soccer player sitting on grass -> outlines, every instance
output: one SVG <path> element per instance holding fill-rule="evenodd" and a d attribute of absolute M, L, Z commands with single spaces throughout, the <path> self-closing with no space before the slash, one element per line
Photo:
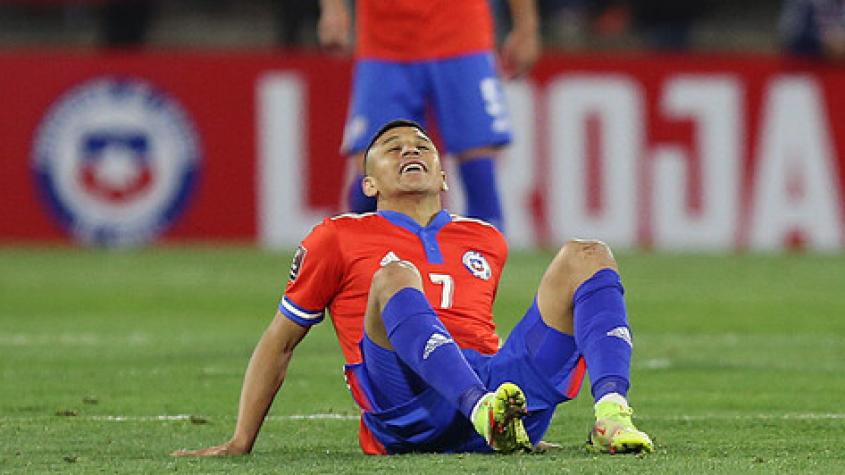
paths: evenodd
<path fill-rule="evenodd" d="M 508 250 L 502 234 L 485 222 L 448 214 L 441 206 L 440 193 L 447 188 L 438 153 L 425 131 L 415 123 L 401 120 L 388 123 L 372 139 L 365 155 L 364 193 L 377 198 L 379 212 L 330 218 L 314 228 L 297 250 L 279 311 L 255 349 L 245 375 L 234 436 L 220 446 L 174 452 L 190 456 L 249 454 L 268 409 L 282 384 L 295 347 L 328 309 L 347 363 L 346 376 L 352 395 L 362 410 L 359 441 L 366 454 L 387 454 L 408 452 L 527 451 L 538 443 L 548 427 L 556 406 L 576 396 L 586 370 L 590 372 L 596 419 L 588 442 L 592 448 L 610 453 L 652 451 L 652 440 L 631 423 L 632 411 L 626 401 L 632 345 L 617 265 L 608 247 L 599 241 L 570 241 L 561 248 L 544 274 L 533 303 L 500 349 L 491 311 Z"/>

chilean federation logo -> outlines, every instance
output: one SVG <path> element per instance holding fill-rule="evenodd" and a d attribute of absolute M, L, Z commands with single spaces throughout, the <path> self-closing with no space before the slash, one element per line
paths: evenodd
<path fill-rule="evenodd" d="M 143 244 L 152 240 L 165 230 L 181 212 L 195 187 L 201 153 L 196 131 L 188 115 L 176 101 L 146 81 L 133 78 L 102 77 L 84 83 L 69 91 L 51 106 L 38 128 L 34 138 L 33 157 L 36 180 L 52 211 L 59 221 L 75 238 L 85 243 L 117 246 Z"/>
<path fill-rule="evenodd" d="M 470 272 L 474 276 L 483 280 L 489 280 L 492 274 L 491 268 L 484 256 L 477 251 L 467 251 L 463 256 L 462 261 L 465 266 Z"/>

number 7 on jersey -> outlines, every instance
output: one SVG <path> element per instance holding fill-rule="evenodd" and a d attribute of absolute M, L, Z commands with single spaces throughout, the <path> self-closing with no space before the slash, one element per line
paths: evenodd
<path fill-rule="evenodd" d="M 440 308 L 447 309 L 452 307 L 454 288 L 454 281 L 451 275 L 446 274 L 430 273 L 429 275 L 430 281 L 436 285 L 442 285 Z"/>

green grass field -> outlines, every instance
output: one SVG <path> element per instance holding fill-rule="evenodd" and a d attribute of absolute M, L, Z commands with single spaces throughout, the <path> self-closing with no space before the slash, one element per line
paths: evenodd
<path fill-rule="evenodd" d="M 341 377 L 342 358 L 329 323 L 316 327 L 297 350 L 289 375 L 251 456 L 219 459 L 173 459 L 167 453 L 181 447 L 196 448 L 225 441 L 231 434 L 243 371 L 255 343 L 272 316 L 286 278 L 290 256 L 243 248 L 181 247 L 122 252 L 0 247 L 0 472 L 206 472 L 363 473 L 381 472 L 436 473 L 845 473 L 845 256 L 784 255 L 780 256 L 620 254 L 636 346 L 631 397 L 640 427 L 654 436 L 658 451 L 647 456 L 596 456 L 581 449 L 591 422 L 591 403 L 586 386 L 578 399 L 559 408 L 546 439 L 563 445 L 562 449 L 531 455 L 416 455 L 368 458 L 358 451 L 356 410 Z M 496 307 L 501 334 L 505 335 L 528 304 L 550 253 L 514 253 L 506 270 Z"/>

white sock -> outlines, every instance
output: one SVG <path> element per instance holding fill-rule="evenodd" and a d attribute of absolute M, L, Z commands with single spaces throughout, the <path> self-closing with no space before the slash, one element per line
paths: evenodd
<path fill-rule="evenodd" d="M 603 396 L 596 402 L 596 406 L 597 405 L 603 402 L 613 402 L 622 406 L 626 408 L 629 407 L 626 398 L 620 394 L 615 392 L 611 392 Z"/>
<path fill-rule="evenodd" d="M 481 397 L 475 404 L 471 412 L 470 419 L 470 421 L 474 423 L 476 413 L 480 407 L 482 402 L 483 401 L 491 394 L 495 394 L 493 393 L 487 393 Z"/>

